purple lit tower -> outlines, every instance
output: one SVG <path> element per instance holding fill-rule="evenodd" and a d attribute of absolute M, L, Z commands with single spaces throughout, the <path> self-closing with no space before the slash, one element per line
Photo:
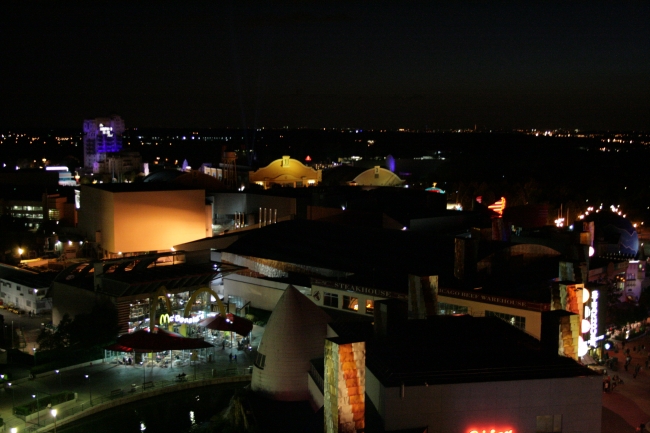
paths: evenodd
<path fill-rule="evenodd" d="M 113 114 L 112 116 L 85 120 L 83 125 L 84 135 L 84 166 L 86 170 L 90 170 L 97 171 L 97 167 L 99 162 L 104 160 L 106 153 L 115 153 L 121 151 L 122 147 L 122 134 L 125 128 L 123 119 L 119 116 Z"/>

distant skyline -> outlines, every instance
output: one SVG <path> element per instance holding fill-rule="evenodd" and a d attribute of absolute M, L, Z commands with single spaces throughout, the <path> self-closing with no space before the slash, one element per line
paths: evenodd
<path fill-rule="evenodd" d="M 255 127 L 462 128 L 541 128 L 650 130 L 650 39 L 648 35 L 650 2 L 453 2 L 430 5 L 423 2 L 228 2 L 196 2 L 110 1 L 76 2 L 14 1 L 0 8 L 1 42 L 3 56 L 0 127 L 81 127 L 83 119 L 118 113 L 129 127 Z"/>

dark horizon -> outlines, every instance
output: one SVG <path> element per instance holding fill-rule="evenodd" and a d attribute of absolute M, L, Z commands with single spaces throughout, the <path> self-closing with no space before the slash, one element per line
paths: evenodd
<path fill-rule="evenodd" d="M 2 128 L 54 127 L 80 128 L 83 120 L 118 113 L 129 127 L 273 128 L 452 129 L 519 129 L 650 130 L 650 109 L 646 103 L 650 94 L 650 42 L 644 32 L 650 19 L 650 5 L 642 2 L 608 3 L 525 3 L 502 1 L 487 4 L 467 1 L 430 5 L 419 2 L 379 2 L 370 6 L 362 2 L 232 2 L 225 6 L 203 2 L 184 4 L 151 2 L 10 2 L 0 20 L 3 27 L 4 85 L 0 91 Z"/>

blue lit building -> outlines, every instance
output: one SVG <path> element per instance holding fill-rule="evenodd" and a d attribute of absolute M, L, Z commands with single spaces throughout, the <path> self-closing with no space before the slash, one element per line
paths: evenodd
<path fill-rule="evenodd" d="M 112 116 L 85 120 L 83 125 L 84 133 L 83 144 L 84 142 L 84 168 L 88 171 L 99 172 L 99 163 L 104 161 L 107 153 L 113 153 L 120 152 L 122 148 L 122 134 L 124 131 L 124 122 L 122 118 L 116 115 Z"/>

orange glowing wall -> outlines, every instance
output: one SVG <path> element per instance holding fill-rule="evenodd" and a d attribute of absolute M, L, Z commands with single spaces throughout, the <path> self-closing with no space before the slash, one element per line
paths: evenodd
<path fill-rule="evenodd" d="M 211 236 L 212 232 L 211 227 L 206 220 L 205 190 L 114 192 L 86 186 L 81 187 L 81 207 L 79 211 L 79 227 L 89 239 L 95 239 L 95 232 L 101 231 L 102 249 L 111 253 L 123 252 L 164 251 L 169 250 L 175 245 Z"/>
<path fill-rule="evenodd" d="M 331 340 L 326 340 L 325 351 L 325 383 L 324 390 L 325 432 L 330 433 L 353 433 L 364 431 L 365 427 L 365 342 L 348 343 L 339 345 Z"/>

